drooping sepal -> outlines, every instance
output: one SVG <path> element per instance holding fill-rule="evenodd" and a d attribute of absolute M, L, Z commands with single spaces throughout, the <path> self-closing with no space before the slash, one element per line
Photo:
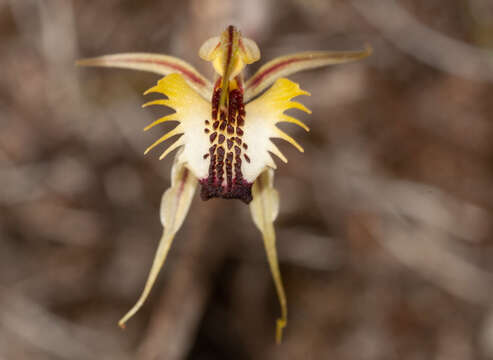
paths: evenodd
<path fill-rule="evenodd" d="M 164 263 L 175 235 L 180 228 L 188 212 L 197 184 L 197 180 L 193 174 L 183 164 L 178 161 L 179 155 L 178 153 L 172 169 L 172 186 L 162 195 L 160 214 L 161 222 L 164 228 L 162 236 L 147 280 L 143 291 L 140 297 L 136 303 L 124 317 L 118 323 L 120 327 L 124 328 L 127 321 L 141 308 L 149 294 Z"/>
<path fill-rule="evenodd" d="M 163 75 L 167 75 L 173 73 L 177 73 L 181 74 L 187 83 L 203 97 L 209 100 L 212 93 L 212 84 L 191 65 L 183 60 L 171 56 L 147 53 L 121 53 L 92 58 L 84 59 L 77 61 L 77 65 L 84 66 L 92 66 L 122 68 L 151 72 Z"/>
<path fill-rule="evenodd" d="M 276 342 L 280 343 L 282 339 L 282 333 L 284 328 L 287 324 L 287 304 L 278 262 L 276 247 L 276 243 L 275 232 L 273 224 L 278 214 L 279 206 L 279 197 L 278 193 L 273 186 L 273 169 L 267 169 L 259 176 L 253 185 L 252 190 L 253 199 L 250 204 L 250 208 L 253 220 L 255 224 L 262 234 L 265 248 L 270 268 L 281 308 L 281 317 L 277 319 L 276 328 Z"/>
<path fill-rule="evenodd" d="M 320 51 L 302 52 L 276 58 L 268 62 L 259 69 L 245 84 L 245 101 L 249 101 L 260 93 L 278 79 L 300 71 L 325 66 L 344 63 L 358 60 L 369 56 L 372 52 L 371 47 L 366 47 L 366 49 L 361 51 Z"/>

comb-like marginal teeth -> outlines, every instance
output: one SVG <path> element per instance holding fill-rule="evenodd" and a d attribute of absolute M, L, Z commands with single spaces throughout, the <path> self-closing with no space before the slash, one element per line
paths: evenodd
<path fill-rule="evenodd" d="M 177 148 L 183 145 L 184 145 L 183 137 L 180 137 L 180 138 L 167 148 L 162 154 L 159 158 L 159 160 L 160 160 L 164 159 L 167 155 Z"/>
<path fill-rule="evenodd" d="M 154 86 L 146 90 L 143 94 L 143 95 L 147 95 L 151 93 L 161 93 L 161 94 L 163 93 L 159 85 L 155 85 L 157 86 Z"/>
<path fill-rule="evenodd" d="M 310 130 L 308 126 L 299 120 L 295 118 L 285 114 L 283 114 L 282 118 L 283 119 L 278 122 L 286 122 L 295 124 L 299 126 L 305 130 L 305 131 L 309 132 Z"/>
<path fill-rule="evenodd" d="M 172 113 L 174 114 L 167 115 L 158 119 L 145 127 L 143 130 L 146 131 L 155 126 L 161 123 L 163 123 L 169 121 L 179 121 L 178 118 L 177 113 Z"/>
<path fill-rule="evenodd" d="M 278 92 L 271 98 L 275 101 L 285 102 L 290 100 L 298 96 L 304 95 L 308 96 L 312 95 L 309 92 L 301 89 L 298 84 L 284 78 L 276 80 L 278 81 L 272 86 L 275 87 L 282 88 L 283 90 L 282 92 Z"/>
<path fill-rule="evenodd" d="M 303 95 L 307 96 L 311 96 L 311 93 L 307 91 L 302 89 L 298 86 L 298 94 L 295 96 L 299 96 Z"/>
<path fill-rule="evenodd" d="M 160 99 L 156 100 L 150 101 L 142 105 L 142 109 L 143 108 L 154 105 L 159 105 L 171 107 L 171 103 L 169 99 Z"/>
<path fill-rule="evenodd" d="M 288 161 L 286 157 L 284 155 L 272 141 L 271 140 L 269 146 L 268 151 L 275 155 L 285 163 L 289 162 Z"/>
<path fill-rule="evenodd" d="M 278 169 L 277 168 L 277 166 L 272 158 L 272 157 L 269 153 L 269 156 L 266 163 L 267 167 L 269 167 L 274 170 Z"/>
<path fill-rule="evenodd" d="M 150 146 L 145 150 L 144 154 L 146 154 L 155 147 L 169 138 L 183 133 L 183 131 L 179 124 L 178 126 L 177 126 L 173 129 L 164 135 Z"/>
<path fill-rule="evenodd" d="M 301 152 L 304 152 L 304 149 L 290 136 L 286 134 L 286 133 L 279 129 L 277 129 L 276 134 L 277 132 L 277 136 L 276 137 L 280 138 L 288 142 L 296 148 Z"/>
<path fill-rule="evenodd" d="M 290 101 L 289 104 L 290 104 L 290 108 L 293 108 L 298 109 L 307 113 L 310 114 L 312 113 L 311 110 L 306 107 L 302 104 L 298 102 L 294 101 Z"/>
<path fill-rule="evenodd" d="M 307 91 L 300 88 L 299 84 L 295 83 L 293 83 L 293 87 L 290 90 L 286 95 L 287 95 L 286 99 L 290 100 L 295 97 L 304 95 L 307 96 L 311 96 L 311 93 Z"/>

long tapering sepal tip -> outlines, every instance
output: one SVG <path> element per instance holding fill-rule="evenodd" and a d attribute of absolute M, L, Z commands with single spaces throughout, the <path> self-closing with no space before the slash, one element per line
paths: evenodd
<path fill-rule="evenodd" d="M 281 344 L 283 335 L 283 331 L 287 324 L 287 320 L 284 318 L 279 318 L 281 319 L 277 319 L 276 326 L 276 344 Z"/>

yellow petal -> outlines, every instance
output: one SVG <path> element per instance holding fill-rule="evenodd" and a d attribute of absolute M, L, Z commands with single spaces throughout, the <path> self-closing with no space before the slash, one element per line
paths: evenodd
<path fill-rule="evenodd" d="M 174 130 L 164 135 L 147 149 L 146 153 L 159 144 L 164 141 L 175 135 L 183 135 L 163 153 L 160 158 L 161 159 L 168 155 L 170 152 L 183 145 L 184 151 L 180 153 L 181 161 L 188 164 L 188 168 L 193 172 L 194 176 L 201 179 L 208 175 L 209 161 L 203 157 L 209 152 L 210 145 L 209 136 L 204 131 L 206 126 L 205 121 L 211 120 L 211 104 L 200 96 L 183 78 L 181 74 L 173 73 L 158 81 L 157 85 L 146 91 L 161 94 L 168 97 L 167 99 L 160 99 L 149 102 L 144 105 L 163 105 L 174 109 L 175 113 L 163 117 L 148 125 L 144 130 L 149 129 L 160 123 L 170 121 L 176 121 L 180 123 Z"/>
<path fill-rule="evenodd" d="M 150 124 L 144 128 L 144 131 L 146 131 L 155 126 L 161 123 L 171 121 L 178 121 L 176 112 L 172 114 L 162 117 L 155 121 Z"/>
<path fill-rule="evenodd" d="M 288 161 L 286 157 L 284 155 L 273 142 L 270 141 L 270 145 L 268 150 L 279 158 L 285 163 L 289 162 Z"/>
<path fill-rule="evenodd" d="M 306 131 L 309 132 L 310 130 L 308 126 L 299 120 L 295 118 L 285 114 L 282 116 L 282 120 L 279 122 L 284 122 L 293 123 L 301 127 Z"/>
<path fill-rule="evenodd" d="M 323 51 L 302 52 L 276 58 L 262 66 L 245 84 L 245 101 L 248 101 L 260 93 L 279 78 L 287 76 L 300 71 L 324 66 L 349 62 L 361 59 L 369 56 L 372 52 L 372 48 L 368 47 L 364 50 L 360 51 L 343 51 L 339 52 Z"/>
<path fill-rule="evenodd" d="M 79 60 L 76 64 L 82 66 L 92 66 L 122 68 L 131 69 L 156 73 L 162 75 L 167 75 L 173 73 L 178 73 L 182 75 L 186 82 L 206 99 L 210 99 L 212 94 L 212 84 L 204 77 L 192 66 L 186 62 L 175 57 L 163 55 L 147 53 L 124 53 L 120 54 L 107 55 L 99 57 Z"/>
<path fill-rule="evenodd" d="M 124 328 L 127 321 L 141 308 L 149 294 L 164 263 L 175 235 L 180 228 L 188 212 L 197 184 L 197 180 L 185 166 L 175 161 L 172 172 L 172 185 L 164 194 L 162 198 L 160 214 L 162 223 L 164 227 L 163 233 L 147 280 L 143 291 L 137 302 L 123 318 L 119 322 L 119 326 Z"/>
<path fill-rule="evenodd" d="M 169 108 L 170 104 L 170 103 L 168 99 L 160 99 L 156 100 L 150 101 L 142 105 L 143 108 L 154 105 L 168 106 Z M 143 94 L 145 95 L 150 92 L 148 91 L 147 91 Z"/>
<path fill-rule="evenodd" d="M 180 134 L 183 134 L 183 131 L 179 124 L 178 126 L 168 132 L 150 146 L 145 150 L 144 154 L 146 154 L 152 149 L 156 146 L 163 142 L 169 138 Z"/>
<path fill-rule="evenodd" d="M 304 149 L 300 146 L 298 142 L 297 142 L 290 136 L 286 134 L 286 133 L 279 129 L 277 129 L 277 135 L 276 137 L 280 138 L 288 142 L 292 145 L 299 151 L 303 153 L 304 151 Z"/>
<path fill-rule="evenodd" d="M 177 140 L 171 145 L 160 155 L 159 160 L 160 160 L 164 159 L 167 155 L 179 147 L 185 144 L 182 138 L 180 138 Z"/>
<path fill-rule="evenodd" d="M 300 103 L 290 100 L 298 95 L 309 95 L 309 93 L 299 88 L 299 85 L 287 79 L 281 78 L 276 81 L 273 86 L 260 96 L 246 105 L 245 109 L 246 113 L 243 139 L 244 143 L 248 144 L 248 148 L 244 153 L 252 160 L 249 162 L 243 162 L 242 168 L 245 179 L 250 182 L 254 182 L 259 175 L 266 167 L 276 168 L 269 152 L 279 157 L 282 161 L 287 162 L 286 158 L 278 148 L 272 143 L 271 138 L 280 138 L 290 143 L 303 153 L 303 148 L 291 137 L 279 129 L 276 125 L 281 122 L 287 122 L 294 123 L 308 131 L 308 127 L 296 118 L 284 114 L 285 111 L 293 108 L 308 111 L 310 111 Z"/>
<path fill-rule="evenodd" d="M 293 100 L 290 104 L 292 108 L 298 109 L 308 114 L 311 114 L 312 112 L 302 104 L 298 102 L 294 101 Z M 309 93 L 305 92 L 303 93 L 306 95 Z"/>
<path fill-rule="evenodd" d="M 273 170 L 270 169 L 263 172 L 257 179 L 253 185 L 252 190 L 253 199 L 250 204 L 250 208 L 253 220 L 255 224 L 262 234 L 265 248 L 281 308 L 281 317 L 277 320 L 276 331 L 276 342 L 280 343 L 282 339 L 282 332 L 287 323 L 287 306 L 285 292 L 283 286 L 277 257 L 275 233 L 273 223 L 277 216 L 279 205 L 279 197 L 277 192 L 273 187 Z"/>

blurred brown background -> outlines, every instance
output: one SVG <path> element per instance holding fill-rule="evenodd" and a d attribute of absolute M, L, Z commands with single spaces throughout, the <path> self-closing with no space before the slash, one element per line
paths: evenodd
<path fill-rule="evenodd" d="M 493 2 L 489 0 L 272 0 L 228 1 L 224 0 L 138 1 L 1 0 L 0 13 L 0 359 L 376 359 L 493 359 L 493 279 L 492 274 L 493 136 Z M 306 148 L 302 155 L 285 143 L 280 145 L 291 161 L 276 172 L 276 184 L 281 196 L 281 212 L 276 224 L 281 266 L 288 298 L 289 322 L 282 346 L 274 345 L 274 327 L 279 308 L 259 234 L 242 202 L 196 199 L 155 288 L 145 306 L 122 332 L 115 323 L 134 303 L 143 287 L 161 231 L 158 214 L 161 193 L 168 187 L 172 157 L 158 162 L 156 151 L 145 157 L 143 151 L 164 129 L 142 133 L 142 128 L 165 111 L 161 108 L 141 109 L 143 91 L 156 83 L 157 75 L 121 70 L 74 68 L 76 58 L 131 51 L 167 53 L 184 58 L 209 76 L 213 72 L 197 55 L 199 45 L 231 23 L 260 45 L 262 62 L 290 52 L 325 49 L 355 50 L 371 43 L 375 55 L 361 62 L 291 76 L 313 95 L 303 101 L 314 113 L 304 117 L 312 130 L 309 135 L 288 124 L 285 128 Z"/>

